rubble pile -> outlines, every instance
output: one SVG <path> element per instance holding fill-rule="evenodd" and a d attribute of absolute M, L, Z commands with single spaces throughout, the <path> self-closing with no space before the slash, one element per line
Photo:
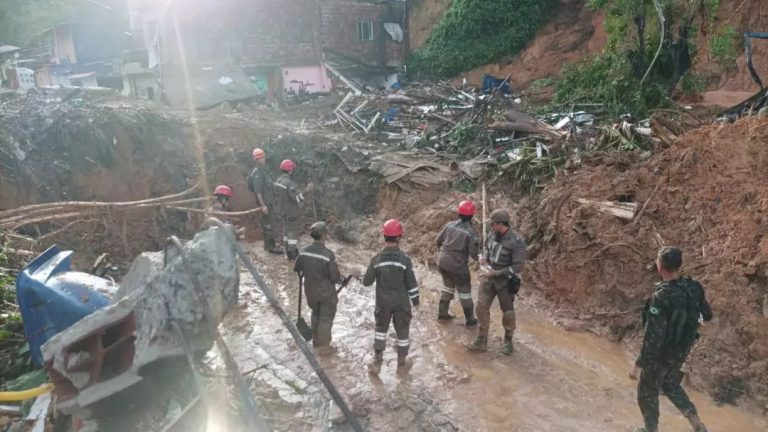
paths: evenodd
<path fill-rule="evenodd" d="M 748 118 L 731 125 L 711 125 L 686 133 L 668 149 L 647 158 L 616 154 L 593 164 L 585 164 L 579 171 L 561 176 L 517 209 L 516 215 L 529 241 L 532 261 L 527 274 L 531 282 L 574 317 L 585 321 L 608 324 L 609 336 L 622 340 L 633 340 L 638 331 L 638 314 L 658 278 L 653 262 L 660 245 L 679 245 L 684 251 L 684 272 L 701 280 L 717 317 L 715 325 L 703 327 L 704 335 L 692 354 L 690 368 L 691 377 L 719 402 L 732 402 L 745 394 L 768 402 L 768 293 L 764 290 L 768 276 L 768 220 L 763 216 L 768 210 L 768 170 L 765 144 L 768 140 L 768 119 Z"/>

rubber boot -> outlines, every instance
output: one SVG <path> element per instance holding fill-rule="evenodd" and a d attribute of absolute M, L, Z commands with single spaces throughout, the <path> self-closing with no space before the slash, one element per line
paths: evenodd
<path fill-rule="evenodd" d="M 408 356 L 403 354 L 398 354 L 397 373 L 402 374 L 408 372 L 412 368 L 413 364 L 412 359 L 406 357 Z"/>
<path fill-rule="evenodd" d="M 513 348 L 512 335 L 505 332 L 504 340 L 503 344 L 502 353 L 509 356 L 513 353 Z"/>
<path fill-rule="evenodd" d="M 438 320 L 450 320 L 456 318 L 449 313 L 450 300 L 440 300 L 439 303 L 438 316 Z"/>
<path fill-rule="evenodd" d="M 466 345 L 466 347 L 469 351 L 476 352 L 483 352 L 487 351 L 487 336 L 478 335 L 476 339 L 470 344 Z"/>
<path fill-rule="evenodd" d="M 368 367 L 369 373 L 376 375 L 380 373 L 383 360 L 383 351 L 375 350 L 374 358 L 372 362 Z"/>
<path fill-rule="evenodd" d="M 467 327 L 471 327 L 477 325 L 478 321 L 474 316 L 474 312 L 472 307 L 465 307 L 463 308 L 466 321 L 466 325 Z"/>
<path fill-rule="evenodd" d="M 282 255 L 284 253 L 283 249 L 278 246 L 277 245 L 274 240 L 275 239 L 269 239 L 271 240 L 265 242 L 265 246 L 264 248 L 267 252 L 278 255 Z"/>

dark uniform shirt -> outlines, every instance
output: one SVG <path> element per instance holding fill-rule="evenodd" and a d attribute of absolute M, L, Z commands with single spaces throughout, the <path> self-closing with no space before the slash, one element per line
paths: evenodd
<path fill-rule="evenodd" d="M 637 367 L 646 368 L 679 365 L 683 363 L 698 338 L 698 329 L 700 316 L 705 322 L 711 320 L 713 316 L 711 308 L 706 299 L 704 290 L 700 283 L 688 276 L 674 280 L 661 282 L 657 286 L 643 313 L 643 319 L 645 326 L 645 331 L 642 348 L 636 363 Z"/>
<path fill-rule="evenodd" d="M 274 183 L 274 190 L 282 211 L 285 217 L 298 217 L 300 214 L 300 204 L 304 198 L 297 186 L 293 181 L 288 174 L 282 174 Z"/>
<path fill-rule="evenodd" d="M 501 235 L 491 231 L 486 239 L 485 248 L 485 256 L 489 264 L 493 270 L 501 271 L 500 276 L 510 277 L 521 272 L 522 272 L 527 256 L 527 248 L 524 240 L 509 228 L 506 234 Z"/>
<path fill-rule="evenodd" d="M 271 205 L 274 201 L 273 181 L 269 172 L 265 167 L 258 166 L 254 168 L 249 176 L 249 182 L 250 190 L 255 194 L 261 193 L 266 205 Z"/>
<path fill-rule="evenodd" d="M 342 280 L 336 261 L 334 253 L 321 242 L 315 242 L 302 249 L 294 265 L 294 271 L 304 275 L 304 279 L 305 291 L 308 305 L 313 306 L 319 302 L 328 302 L 336 304 L 338 300 L 336 292 L 336 284 Z"/>
<path fill-rule="evenodd" d="M 469 256 L 476 261 L 478 259 L 479 247 L 479 242 L 477 234 L 472 225 L 471 221 L 462 222 L 460 219 L 446 224 L 437 236 L 437 245 L 439 249 L 437 264 L 442 269 L 454 271 L 466 270 Z"/>
<path fill-rule="evenodd" d="M 363 286 L 369 286 L 376 282 L 376 308 L 388 308 L 394 310 L 410 310 L 412 302 L 417 305 L 420 297 L 411 259 L 397 247 L 387 247 L 378 254 L 372 258 L 363 279 Z"/>

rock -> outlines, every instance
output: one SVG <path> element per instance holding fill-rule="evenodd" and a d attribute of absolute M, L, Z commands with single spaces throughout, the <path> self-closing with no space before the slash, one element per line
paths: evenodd
<path fill-rule="evenodd" d="M 759 361 L 768 359 L 768 340 L 760 339 L 755 341 L 749 346 L 749 350 L 748 350 L 750 358 Z"/>
<path fill-rule="evenodd" d="M 763 299 L 763 314 L 764 318 L 768 319 L 768 294 L 766 294 Z"/>
<path fill-rule="evenodd" d="M 399 413 L 398 420 L 398 428 L 402 430 L 407 430 L 411 428 L 412 424 L 416 417 L 415 413 L 409 409 L 406 409 Z"/>
<path fill-rule="evenodd" d="M 347 419 L 338 406 L 332 401 L 330 403 L 329 419 L 334 425 L 338 425 L 346 423 Z"/>
<path fill-rule="evenodd" d="M 762 107 L 758 112 L 757 117 L 759 118 L 763 118 L 768 117 L 768 107 Z"/>

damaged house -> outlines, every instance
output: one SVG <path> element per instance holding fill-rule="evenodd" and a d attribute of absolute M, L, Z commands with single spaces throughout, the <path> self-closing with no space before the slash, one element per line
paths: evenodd
<path fill-rule="evenodd" d="M 33 51 L 36 85 L 44 86 L 108 87 L 118 89 L 122 88 L 121 65 L 124 45 L 128 37 L 127 26 L 118 1 L 110 0 L 110 5 L 103 3 L 99 6 L 92 6 L 70 20 L 60 22 L 41 33 L 38 37 L 38 45 Z"/>
<path fill-rule="evenodd" d="M 261 95 L 271 99 L 282 98 L 284 94 L 326 93 L 338 85 L 354 88 L 393 85 L 408 53 L 407 6 L 406 1 L 324 0 L 257 0 L 246 2 L 239 0 L 202 0 L 159 2 L 151 0 L 128 0 L 132 42 L 125 55 L 123 69 L 125 94 L 153 99 L 160 98 L 174 106 L 210 107 L 225 101 L 237 101 Z"/>

